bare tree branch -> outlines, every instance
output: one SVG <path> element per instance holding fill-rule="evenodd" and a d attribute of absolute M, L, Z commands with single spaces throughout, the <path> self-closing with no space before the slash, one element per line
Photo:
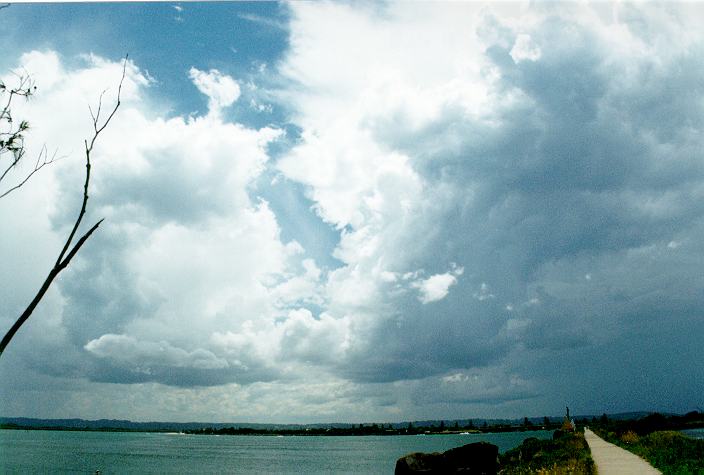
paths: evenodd
<path fill-rule="evenodd" d="M 70 233 L 55 263 L 38 292 L 24 311 L 5 335 L 0 343 L 0 357 L 16 333 L 31 315 L 60 272 L 66 268 L 84 244 L 98 228 L 104 219 L 99 220 L 85 233 L 79 239 L 71 248 L 71 245 L 85 214 L 89 197 L 88 192 L 91 169 L 91 155 L 97 138 L 113 118 L 120 105 L 121 88 L 125 78 L 127 62 L 127 55 L 123 64 L 122 76 L 119 84 L 115 106 L 105 121 L 101 125 L 100 116 L 103 95 L 102 93 L 96 115 L 91 111 L 94 132 L 90 142 L 85 139 L 86 172 L 83 190 L 83 198 L 81 208 Z"/>

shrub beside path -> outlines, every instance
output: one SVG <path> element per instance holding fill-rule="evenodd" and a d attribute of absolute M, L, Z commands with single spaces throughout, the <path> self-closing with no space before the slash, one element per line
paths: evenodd
<path fill-rule="evenodd" d="M 653 467 L 647 462 L 636 455 L 628 451 L 606 441 L 599 437 L 590 430 L 585 427 L 584 434 L 585 438 L 590 448 L 592 458 L 594 461 L 598 471 L 598 475 L 640 475 L 661 474 L 661 472 Z"/>

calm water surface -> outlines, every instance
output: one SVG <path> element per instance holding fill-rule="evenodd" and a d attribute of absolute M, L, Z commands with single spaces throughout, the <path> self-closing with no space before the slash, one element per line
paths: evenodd
<path fill-rule="evenodd" d="M 175 434 L 0 430 L 0 473 L 93 473 L 100 469 L 103 474 L 120 473 L 339 473 L 377 474 L 393 473 L 396 459 L 410 452 L 428 452 L 441 451 L 478 441 L 487 441 L 497 445 L 501 453 L 518 445 L 527 437 L 550 438 L 552 431 L 542 431 L 467 435 L 303 437 L 179 435 Z"/>

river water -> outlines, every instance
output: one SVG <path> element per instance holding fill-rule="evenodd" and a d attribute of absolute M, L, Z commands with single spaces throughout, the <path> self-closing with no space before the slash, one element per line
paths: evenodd
<path fill-rule="evenodd" d="M 0 473 L 94 473 L 99 469 L 102 474 L 121 473 L 183 473 L 302 474 L 325 473 L 392 474 L 397 458 L 411 452 L 428 452 L 441 451 L 479 441 L 487 441 L 497 445 L 502 453 L 518 445 L 527 437 L 550 438 L 552 431 L 538 431 L 486 434 L 407 436 L 328 436 L 320 437 L 298 436 L 285 437 L 265 436 L 188 435 L 153 433 L 132 433 L 53 431 L 0 430 Z"/>

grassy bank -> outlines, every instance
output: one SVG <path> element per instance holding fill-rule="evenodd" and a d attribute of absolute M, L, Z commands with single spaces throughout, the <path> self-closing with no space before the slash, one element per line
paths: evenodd
<path fill-rule="evenodd" d="M 704 475 L 704 440 L 691 439 L 680 432 L 680 430 L 704 427 L 704 413 L 693 411 L 683 415 L 665 415 L 654 413 L 636 420 L 611 420 L 604 415 L 600 420 L 593 420 L 590 426 L 598 435 L 606 440 L 632 452 L 644 459 L 665 474 L 690 475 L 688 474 Z"/>
<path fill-rule="evenodd" d="M 639 435 L 631 430 L 620 433 L 612 431 L 601 431 L 600 435 L 606 440 L 632 452 L 646 460 L 656 468 L 660 470 L 666 475 L 704 475 L 704 440 L 693 439 L 675 431 L 657 431 L 644 435 Z"/>
<path fill-rule="evenodd" d="M 596 471 L 588 446 L 582 433 L 561 433 L 558 430 L 552 440 L 541 440 L 533 438 L 526 439 L 521 445 L 500 456 L 500 475 L 548 474 L 559 475 L 565 474 L 582 475 L 594 475 Z"/>

